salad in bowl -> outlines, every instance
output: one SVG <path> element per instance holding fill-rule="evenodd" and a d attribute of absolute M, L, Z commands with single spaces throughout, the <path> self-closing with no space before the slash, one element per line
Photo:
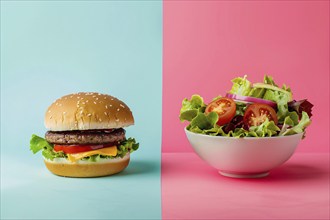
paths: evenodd
<path fill-rule="evenodd" d="M 189 122 L 185 129 L 187 137 L 195 151 L 199 156 L 211 165 L 219 170 L 220 173 L 226 176 L 237 177 L 259 177 L 268 175 L 269 170 L 280 165 L 290 158 L 299 142 L 305 135 L 306 128 L 311 124 L 312 110 L 313 105 L 306 99 L 295 101 L 291 90 L 286 84 L 281 87 L 276 84 L 271 76 L 265 75 L 262 83 L 251 83 L 246 76 L 233 79 L 233 85 L 230 91 L 223 96 L 217 96 L 209 103 L 205 103 L 202 97 L 196 94 L 189 99 L 184 99 L 182 103 L 182 107 L 180 111 L 180 120 Z"/>

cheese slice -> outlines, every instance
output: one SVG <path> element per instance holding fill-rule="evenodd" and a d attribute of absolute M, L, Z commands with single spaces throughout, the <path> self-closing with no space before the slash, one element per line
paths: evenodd
<path fill-rule="evenodd" d="M 116 156 L 117 154 L 117 147 L 115 146 L 111 146 L 113 147 L 109 147 L 95 150 L 79 153 L 71 154 L 67 154 L 69 162 L 75 162 L 85 157 L 94 155 L 98 154 L 106 156 Z"/>

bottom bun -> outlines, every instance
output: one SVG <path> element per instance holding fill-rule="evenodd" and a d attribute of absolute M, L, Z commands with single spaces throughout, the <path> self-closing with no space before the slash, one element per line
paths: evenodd
<path fill-rule="evenodd" d="M 64 158 L 58 159 L 57 158 L 52 161 L 50 160 L 44 159 L 44 162 L 49 171 L 50 171 L 54 174 L 61 176 L 70 177 L 95 177 L 106 176 L 118 173 L 125 169 L 129 165 L 130 157 L 128 153 L 124 158 L 106 159 L 102 159 L 98 162 L 79 161 L 75 163 L 72 163 L 65 159 Z"/>

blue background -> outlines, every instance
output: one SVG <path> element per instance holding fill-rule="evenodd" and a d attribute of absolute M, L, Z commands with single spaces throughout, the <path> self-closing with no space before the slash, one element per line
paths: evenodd
<path fill-rule="evenodd" d="M 162 1 L 156 1 L 23 1 L 1 1 L 1 218 L 54 219 L 58 218 L 93 219 L 111 218 L 116 219 L 157 219 L 161 218 L 160 179 L 161 123 L 161 85 L 162 57 Z M 94 91 L 110 94 L 124 101 L 132 109 L 135 119 L 135 125 L 127 128 L 127 136 L 135 137 L 140 143 L 140 149 L 131 155 L 131 163 L 125 171 L 117 175 L 103 178 L 79 179 L 58 177 L 48 172 L 43 163 L 41 154 L 33 155 L 29 150 L 29 140 L 32 133 L 43 135 L 46 131 L 43 124 L 43 119 L 46 108 L 56 99 L 66 94 L 81 91 Z"/>

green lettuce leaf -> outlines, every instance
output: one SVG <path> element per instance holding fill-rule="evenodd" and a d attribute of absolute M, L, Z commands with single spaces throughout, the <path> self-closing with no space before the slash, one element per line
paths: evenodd
<path fill-rule="evenodd" d="M 250 92 L 251 88 L 251 82 L 247 80 L 246 75 L 242 78 L 243 77 L 238 77 L 232 80 L 233 84 L 233 85 L 229 93 L 234 94 L 245 96 L 248 96 Z"/>
<path fill-rule="evenodd" d="M 190 100 L 189 100 L 185 98 L 182 103 L 182 106 L 180 111 L 180 115 L 179 117 L 181 121 L 192 121 L 192 119 L 196 117 L 199 112 L 204 112 L 206 106 L 203 100 L 203 98 L 198 95 L 193 95 Z"/>
<path fill-rule="evenodd" d="M 242 128 L 237 128 L 233 131 L 229 131 L 228 133 L 225 133 L 221 128 L 219 134 L 222 136 L 231 137 L 238 138 L 247 136 L 247 131 Z"/>
<path fill-rule="evenodd" d="M 225 133 L 222 128 L 223 128 L 223 126 L 219 127 L 220 126 L 216 125 L 212 128 L 208 129 L 201 129 L 198 127 L 197 126 L 193 127 L 187 127 L 188 130 L 195 133 L 204 134 L 212 136 L 218 136 L 235 137 L 242 137 L 246 136 L 247 132 L 247 131 L 241 128 L 236 128 L 235 131 L 230 131 L 229 133 Z"/>
<path fill-rule="evenodd" d="M 46 149 L 53 149 L 53 145 L 47 142 L 45 139 L 38 136 L 34 134 L 33 134 L 30 141 L 30 150 L 35 154 L 41 150 Z"/>
<path fill-rule="evenodd" d="M 195 133 L 204 134 L 212 136 L 218 136 L 233 137 L 237 138 L 246 137 L 267 137 L 276 136 L 280 130 L 280 128 L 276 126 L 274 122 L 272 121 L 268 121 L 268 120 L 258 126 L 254 126 L 250 127 L 249 131 L 246 130 L 242 128 L 237 128 L 233 131 L 229 131 L 229 133 L 225 133 L 223 129 L 224 126 L 219 126 L 215 124 L 214 127 L 203 129 L 197 125 L 193 125 L 193 126 L 190 125 L 186 128 L 190 131 Z M 203 121 L 207 120 L 208 119 L 204 118 Z"/>
<path fill-rule="evenodd" d="M 274 121 L 269 121 L 267 118 L 267 120 L 258 126 L 252 126 L 249 128 L 249 132 L 248 132 L 247 136 L 258 137 L 269 137 L 277 135 L 277 134 L 280 130 L 280 128 L 279 127 L 275 125 Z"/>
<path fill-rule="evenodd" d="M 188 125 L 187 129 L 192 132 L 202 134 L 213 136 L 217 136 L 232 137 L 236 138 L 249 137 L 267 137 L 276 136 L 278 132 L 280 129 L 275 125 L 273 121 L 268 121 L 266 122 L 265 122 L 259 126 L 251 127 L 249 131 L 246 130 L 242 128 L 237 128 L 233 131 L 229 131 L 229 133 L 225 133 L 223 130 L 223 126 L 219 127 L 220 126 L 216 126 L 212 128 L 203 130 L 196 126 L 194 127 L 189 127 Z"/>
<path fill-rule="evenodd" d="M 248 96 L 253 97 L 259 98 L 263 98 L 264 95 L 266 91 L 266 89 L 262 88 L 252 88 L 249 93 Z"/>
<path fill-rule="evenodd" d="M 301 133 L 305 131 L 305 128 L 311 124 L 311 121 L 307 113 L 303 111 L 302 114 L 302 116 L 299 122 L 299 123 L 294 126 L 283 131 L 281 135 L 285 136 L 286 135 L 291 135 Z"/>
<path fill-rule="evenodd" d="M 55 158 L 66 158 L 66 157 L 65 153 L 61 152 L 57 152 L 53 151 L 53 144 L 48 143 L 45 139 L 33 134 L 30 141 L 30 150 L 35 154 L 40 151 L 42 150 L 42 155 L 47 159 L 53 160 Z"/>
<path fill-rule="evenodd" d="M 267 84 L 278 87 L 278 85 L 276 84 L 271 76 L 265 75 L 264 78 L 264 83 Z"/>
<path fill-rule="evenodd" d="M 299 116 L 297 112 L 293 111 L 294 112 L 290 112 L 286 115 L 288 115 L 286 118 L 288 117 L 292 120 L 293 124 L 292 126 L 297 125 L 299 122 Z M 284 122 L 285 124 L 285 119 Z"/>
<path fill-rule="evenodd" d="M 278 119 L 281 124 L 284 120 L 287 115 L 288 117 L 289 112 L 288 107 L 289 98 L 287 94 L 279 92 L 280 91 L 267 90 L 263 98 L 269 100 L 273 101 L 277 103 L 277 110 L 278 108 L 277 115 Z"/>
<path fill-rule="evenodd" d="M 134 138 L 128 138 L 128 139 L 120 143 L 119 147 L 118 145 L 118 150 L 120 150 L 127 153 L 128 152 L 132 153 L 133 152 L 137 150 L 138 150 L 139 146 L 139 142 L 138 144 Z M 126 155 L 124 155 L 122 156 L 119 152 L 118 155 L 122 157 Z"/>
<path fill-rule="evenodd" d="M 245 103 L 240 102 L 236 102 L 236 114 L 234 115 L 240 115 L 244 116 L 245 110 L 247 106 Z"/>
<path fill-rule="evenodd" d="M 192 128 L 197 127 L 202 130 L 214 128 L 218 119 L 218 114 L 215 112 L 211 112 L 207 115 L 203 113 L 198 113 L 196 117 L 192 119 L 190 125 Z"/>
<path fill-rule="evenodd" d="M 295 122 L 289 117 L 291 116 L 287 116 L 285 119 L 280 132 L 279 135 L 279 136 L 283 135 L 283 134 L 289 127 L 293 127 L 295 124 Z"/>

